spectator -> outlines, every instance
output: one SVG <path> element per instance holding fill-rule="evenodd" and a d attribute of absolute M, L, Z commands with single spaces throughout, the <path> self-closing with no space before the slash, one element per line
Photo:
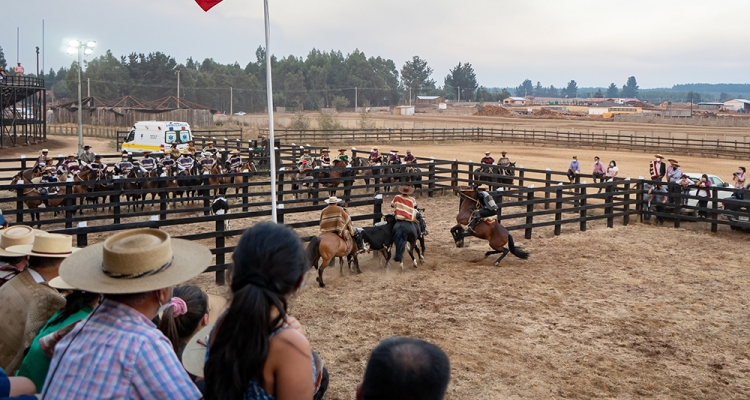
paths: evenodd
<path fill-rule="evenodd" d="M 103 293 L 104 298 L 87 319 L 57 343 L 42 396 L 67 399 L 86 398 L 200 399 L 201 395 L 179 362 L 171 344 L 151 321 L 160 311 L 169 306 L 173 286 L 197 276 L 211 263 L 212 255 L 208 249 L 194 242 L 172 238 L 165 232 L 155 229 L 137 229 L 117 233 L 101 243 L 86 247 L 67 259 L 60 268 L 62 278 L 71 285 L 85 291 Z M 91 373 L 103 370 L 107 373 Z"/>
<path fill-rule="evenodd" d="M 653 185 L 648 183 L 644 183 L 643 191 L 644 190 L 642 210 L 643 210 L 643 221 L 650 221 L 651 217 L 652 205 L 652 201 L 654 196 L 652 192 Z"/>
<path fill-rule="evenodd" d="M 0 230 L 3 230 L 8 228 L 9 224 L 8 222 L 2 214 L 2 210 L 0 210 Z M 1 283 L 0 285 L 1 287 Z"/>
<path fill-rule="evenodd" d="M 573 158 L 569 165 L 569 168 L 567 172 L 567 175 L 569 179 L 570 183 L 574 183 L 575 179 L 580 173 L 580 164 L 576 156 L 571 157 Z"/>
<path fill-rule="evenodd" d="M 650 163 L 650 172 L 651 180 L 658 181 L 662 181 L 663 178 L 666 172 L 666 166 L 663 161 L 664 157 L 660 154 L 656 154 L 655 157 L 656 159 Z"/>
<path fill-rule="evenodd" d="M 170 341 L 177 356 L 181 359 L 183 351 L 187 343 L 197 332 L 208 324 L 209 309 L 208 296 L 198 286 L 188 285 L 175 288 L 172 299 L 170 301 L 169 305 L 156 322 L 157 326 Z"/>
<path fill-rule="evenodd" d="M 690 196 L 690 187 L 695 184 L 688 178 L 688 176 L 683 174 L 679 182 L 681 193 L 684 197 L 681 198 L 680 204 L 683 206 L 687 205 L 688 200 L 688 196 Z"/>
<path fill-rule="evenodd" d="M 669 199 L 669 203 L 674 204 L 677 200 L 676 194 L 680 192 L 680 187 L 679 185 L 682 174 L 682 171 L 678 162 L 674 159 L 669 159 L 670 165 L 666 170 L 666 174 L 667 180 L 670 184 L 668 190 L 670 194 Z"/>
<path fill-rule="evenodd" d="M 606 177 L 607 181 L 611 181 L 618 175 L 619 169 L 616 164 L 616 160 L 611 160 L 609 164 L 609 166 L 606 173 Z"/>
<path fill-rule="evenodd" d="M 605 165 L 601 162 L 599 157 L 595 155 L 594 159 L 595 163 L 594 164 L 593 171 L 592 176 L 593 174 L 593 182 L 596 183 L 598 178 L 599 183 L 605 181 L 606 172 Z M 600 188 L 599 193 L 601 192 L 602 188 Z"/>
<path fill-rule="evenodd" d="M 295 319 L 287 315 L 287 299 L 302 285 L 306 271 L 310 266 L 301 242 L 295 232 L 283 225 L 260 223 L 247 230 L 240 239 L 233 254 L 231 286 L 233 296 L 229 308 L 217 321 L 208 344 L 208 356 L 205 366 L 206 399 L 312 399 L 314 395 L 316 371 L 309 342 L 301 331 L 301 327 Z"/>
<path fill-rule="evenodd" d="M 450 379 L 450 364 L 448 356 L 437 346 L 418 339 L 395 337 L 382 341 L 373 351 L 367 364 L 362 383 L 357 387 L 356 400 L 439 400 L 444 398 Z"/>
<path fill-rule="evenodd" d="M 744 185 L 746 180 L 746 168 L 743 166 L 739 166 L 737 171 L 733 175 L 734 185 L 735 189 L 746 189 Z M 739 200 L 744 200 L 744 192 L 741 190 L 737 190 L 739 191 L 735 191 L 733 195 Z"/>
<path fill-rule="evenodd" d="M 16 67 L 14 68 L 15 76 L 19 76 L 17 77 L 23 76 L 24 72 L 25 72 L 24 67 L 20 64 L 22 63 L 18 62 Z"/>
<path fill-rule="evenodd" d="M 92 312 L 94 307 L 99 303 L 100 295 L 96 293 L 80 291 L 64 282 L 61 278 L 57 277 L 49 282 L 49 286 L 67 292 L 65 307 L 54 314 L 41 330 L 32 343 L 16 375 L 28 377 L 35 384 L 37 393 L 41 393 L 49 368 L 55 344 L 72 330 L 77 322 L 85 318 Z"/>
<path fill-rule="evenodd" d="M 0 399 L 15 400 L 34 400 L 38 398 L 33 394 L 36 393 L 33 382 L 31 382 L 27 377 L 9 377 L 4 370 L 0 367 Z"/>
<path fill-rule="evenodd" d="M 22 272 L 27 265 L 29 257 L 24 254 L 16 253 L 5 250 L 11 246 L 29 244 L 33 244 L 34 238 L 37 233 L 43 233 L 25 225 L 17 225 L 0 231 L 0 287 L 14 277 Z"/>
<path fill-rule="evenodd" d="M 0 313 L 3 317 L 3 322 L 0 326 L 0 368 L 13 375 L 21 365 L 25 352 L 41 329 L 51 316 L 65 305 L 65 299 L 59 292 L 48 286 L 47 282 L 57 277 L 59 268 L 64 259 L 78 249 L 72 247 L 72 236 L 56 234 L 41 234 L 34 237 L 33 245 L 12 245 L 5 250 L 30 256 L 27 268 L 0 288 Z"/>
<path fill-rule="evenodd" d="M 7 79 L 8 74 L 4 66 L 0 66 L 0 82 L 4 83 Z"/>
<path fill-rule="evenodd" d="M 667 193 L 667 189 L 663 184 L 659 183 L 652 188 L 650 192 L 653 196 L 651 202 L 655 209 L 656 214 L 656 223 L 663 225 L 664 221 L 663 219 L 663 215 L 668 198 Z"/>
<path fill-rule="evenodd" d="M 710 189 L 711 185 L 707 175 L 703 174 L 700 179 L 696 185 L 698 187 L 696 195 L 699 197 L 698 203 L 699 211 L 699 216 L 703 218 L 707 218 L 707 211 L 703 209 L 707 207 L 708 200 L 711 196 Z"/>

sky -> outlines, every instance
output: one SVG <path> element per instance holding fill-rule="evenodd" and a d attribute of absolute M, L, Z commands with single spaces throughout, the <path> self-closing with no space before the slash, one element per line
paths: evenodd
<path fill-rule="evenodd" d="M 378 2 L 357 0 L 270 0 L 271 52 L 279 58 L 290 55 L 304 58 L 311 49 L 340 50 L 346 54 L 358 49 L 367 55 L 393 59 L 398 68 L 415 55 L 427 60 L 437 84 L 442 86 L 445 75 L 460 62 L 471 62 L 480 85 L 487 87 L 516 87 L 526 78 L 559 88 L 574 78 L 580 87 L 607 87 L 612 81 L 621 87 L 629 76 L 635 76 L 641 88 L 669 87 L 682 83 L 749 83 L 750 55 L 747 44 L 747 17 L 750 13 L 750 1 L 720 3 L 701 0 L 661 0 L 617 2 L 590 0 L 532 0 L 516 1 L 494 0 L 383 0 Z M 68 2 L 53 0 L 23 0 L 23 8 L 5 7 L 0 28 L 0 44 L 10 65 L 16 62 L 16 28 L 20 28 L 20 60 L 28 72 L 36 71 L 35 46 L 42 46 L 42 19 L 45 25 L 44 70 L 70 65 L 74 57 L 66 54 L 65 45 L 71 38 L 97 41 L 96 57 L 109 49 L 116 55 L 162 51 L 182 63 L 191 55 L 197 62 L 209 57 L 222 64 L 238 62 L 242 67 L 255 60 L 255 49 L 264 43 L 263 2 L 259 0 L 225 0 L 205 14 L 192 0 L 75 0 Z"/>

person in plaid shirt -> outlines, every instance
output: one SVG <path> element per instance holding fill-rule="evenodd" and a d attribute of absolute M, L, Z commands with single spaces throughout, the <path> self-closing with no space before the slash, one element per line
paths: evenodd
<path fill-rule="evenodd" d="M 165 232 L 155 229 L 137 229 L 117 233 L 101 243 L 87 247 L 69 256 L 60 268 L 61 278 L 70 285 L 81 290 L 105 294 L 104 298 L 87 319 L 83 320 L 56 345 L 41 398 L 53 399 L 103 398 L 132 399 L 201 399 L 201 395 L 180 363 L 169 340 L 159 331 L 151 320 L 170 304 L 173 286 L 199 275 L 211 263 L 212 255 L 204 246 L 185 240 L 173 239 Z"/>

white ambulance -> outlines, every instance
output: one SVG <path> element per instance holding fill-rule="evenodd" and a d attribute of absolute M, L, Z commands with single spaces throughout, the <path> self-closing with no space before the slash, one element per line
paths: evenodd
<path fill-rule="evenodd" d="M 187 146 L 188 141 L 193 140 L 192 134 L 189 124 L 184 122 L 142 121 L 135 124 L 123 142 L 121 150 L 125 150 L 129 152 L 137 152 L 147 150 L 154 152 L 163 152 L 171 148 L 172 143 L 177 143 L 177 148 L 181 150 Z"/>

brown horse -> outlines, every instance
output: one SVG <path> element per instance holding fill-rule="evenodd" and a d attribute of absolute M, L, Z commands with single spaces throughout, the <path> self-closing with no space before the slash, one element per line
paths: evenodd
<path fill-rule="evenodd" d="M 141 187 L 141 183 L 133 180 L 141 177 L 141 172 L 137 167 L 133 167 L 125 173 L 124 181 L 122 185 L 123 192 L 127 193 L 139 190 Z M 131 205 L 133 210 L 136 210 L 136 205 L 131 203 L 140 200 L 142 194 L 126 194 L 127 210 L 131 211 Z"/>
<path fill-rule="evenodd" d="M 348 163 L 339 159 L 333 159 L 331 165 L 332 166 L 328 169 L 327 178 L 332 179 L 322 184 L 323 187 L 332 188 L 328 191 L 331 197 L 336 196 L 337 190 L 336 188 L 342 183 L 340 179 L 355 176 L 354 170 L 350 168 L 346 168 Z M 352 182 L 344 182 L 344 186 L 350 186 Z"/>
<path fill-rule="evenodd" d="M 342 257 L 346 256 L 349 261 L 349 268 L 351 272 L 351 262 L 353 261 L 356 268 L 356 274 L 362 274 L 359 266 L 357 256 L 358 247 L 353 239 L 351 249 L 347 249 L 347 245 L 345 241 L 336 234 L 332 232 L 325 232 L 318 236 L 312 238 L 307 247 L 308 258 L 312 264 L 318 271 L 318 276 L 317 280 L 320 287 L 326 287 L 323 278 L 323 273 L 325 269 L 335 257 Z M 340 275 L 343 276 L 343 262 L 340 261 Z M 319 267 L 318 262 L 322 258 L 323 262 Z"/>
<path fill-rule="evenodd" d="M 232 179 L 230 175 L 225 177 L 211 177 L 208 179 L 209 185 L 213 186 L 216 185 L 230 184 Z M 216 161 L 209 172 L 210 175 L 221 175 L 228 174 L 226 170 L 222 165 L 220 161 Z M 214 197 L 221 195 L 222 196 L 226 194 L 227 188 L 214 188 L 213 192 Z"/>
<path fill-rule="evenodd" d="M 92 169 L 83 169 L 77 174 L 73 175 L 73 182 L 81 182 L 88 181 L 92 179 Z M 88 193 L 89 186 L 86 184 L 77 184 L 72 186 L 72 194 L 83 194 Z M 82 215 L 83 213 L 83 206 L 86 200 L 86 196 L 79 196 L 80 202 L 79 214 Z"/>
<path fill-rule="evenodd" d="M 494 250 L 485 252 L 485 258 L 493 254 L 502 253 L 500 257 L 495 261 L 494 265 L 497 266 L 500 262 L 509 252 L 522 259 L 527 259 L 529 254 L 514 245 L 513 237 L 509 233 L 497 220 L 485 221 L 481 221 L 476 224 L 473 234 L 464 230 L 463 225 L 468 225 L 472 216 L 473 212 L 479 208 L 478 194 L 475 188 L 463 186 L 456 190 L 460 196 L 461 200 L 459 207 L 459 212 L 456 218 L 457 223 L 450 231 L 458 248 L 463 247 L 464 243 L 464 238 L 468 236 L 474 236 L 488 241 L 490 246 Z M 503 247 L 508 244 L 509 249 Z"/>
<path fill-rule="evenodd" d="M 31 199 L 23 200 L 29 210 L 38 210 L 43 203 L 48 208 L 60 206 L 64 202 L 64 198 L 56 198 L 54 194 L 50 200 L 49 195 L 44 193 L 46 188 L 35 188 L 23 188 L 23 197 L 30 197 Z M 39 183 L 39 179 L 35 178 L 32 182 L 24 178 L 22 172 L 20 172 L 11 180 L 11 185 L 16 185 L 20 180 L 25 185 Z M 31 221 L 41 221 L 39 212 L 31 212 Z M 60 186 L 59 191 L 55 194 L 62 195 L 66 195 L 66 186 Z M 36 226 L 41 229 L 41 223 Z M 55 215 L 58 213 L 55 210 Z M 53 183 L 51 186 L 55 186 Z"/>
<path fill-rule="evenodd" d="M 151 179 L 145 181 L 141 184 L 141 188 L 144 189 L 143 198 L 143 202 L 141 205 L 141 211 L 143 211 L 145 204 L 147 195 L 151 193 L 151 207 L 153 208 L 155 198 L 157 194 L 156 190 L 159 186 L 159 180 L 149 180 Z M 150 178 L 158 178 L 160 174 L 157 168 L 154 168 L 143 177 Z"/>

